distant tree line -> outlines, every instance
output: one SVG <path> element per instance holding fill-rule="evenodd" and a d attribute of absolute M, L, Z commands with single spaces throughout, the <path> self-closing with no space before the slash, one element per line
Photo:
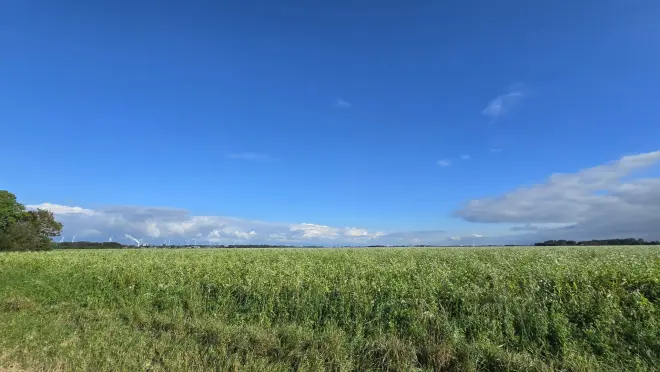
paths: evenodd
<path fill-rule="evenodd" d="M 97 242 L 80 241 L 76 242 L 67 242 L 55 243 L 55 247 L 58 249 L 116 249 L 123 248 L 123 244 L 116 242 Z"/>
<path fill-rule="evenodd" d="M 644 239 L 626 238 L 620 239 L 613 239 L 591 240 L 584 241 L 564 240 L 550 240 L 543 242 L 535 243 L 534 246 L 605 246 L 628 245 L 660 245 L 660 241 L 645 241 Z"/>

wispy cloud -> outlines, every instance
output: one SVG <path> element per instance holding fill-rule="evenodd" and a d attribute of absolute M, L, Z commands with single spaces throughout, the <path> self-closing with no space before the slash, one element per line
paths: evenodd
<path fill-rule="evenodd" d="M 226 156 L 231 159 L 250 161 L 267 161 L 278 160 L 272 156 L 268 154 L 262 153 L 245 152 L 243 153 L 233 153 Z"/>
<path fill-rule="evenodd" d="M 55 214 L 61 214 L 59 215 L 68 214 L 80 214 L 90 216 L 94 215 L 94 211 L 90 209 L 83 208 L 76 206 L 66 206 L 57 204 L 47 203 L 43 203 L 38 206 L 27 206 L 31 207 L 49 210 Z"/>
<path fill-rule="evenodd" d="M 492 148 L 489 150 L 493 153 L 498 153 L 502 152 L 502 149 L 500 148 Z"/>
<path fill-rule="evenodd" d="M 442 159 L 437 161 L 437 165 L 443 167 L 447 167 L 451 165 L 451 161 L 446 159 Z"/>
<path fill-rule="evenodd" d="M 343 99 L 337 99 L 334 104 L 335 107 L 341 109 L 347 109 L 352 107 L 353 105 L 349 102 Z"/>
<path fill-rule="evenodd" d="M 489 117 L 494 120 L 503 115 L 511 111 L 525 95 L 525 93 L 519 87 L 515 87 L 510 89 L 505 93 L 500 95 L 489 102 L 487 106 L 483 109 L 482 114 Z"/>
<path fill-rule="evenodd" d="M 539 229 L 538 227 L 529 223 L 526 224 L 521 226 L 514 226 L 510 228 L 510 231 L 538 231 Z"/>
<path fill-rule="evenodd" d="M 459 157 L 463 160 L 469 160 L 471 159 L 470 155 L 464 154 Z"/>

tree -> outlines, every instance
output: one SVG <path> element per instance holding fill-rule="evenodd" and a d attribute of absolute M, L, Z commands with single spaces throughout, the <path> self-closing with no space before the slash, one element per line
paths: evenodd
<path fill-rule="evenodd" d="M 62 224 L 55 220 L 53 213 L 49 211 L 41 209 L 26 211 L 24 206 L 16 201 L 15 195 L 5 190 L 0 190 L 0 250 L 19 251 L 50 249 L 51 237 L 61 234 Z"/>
<path fill-rule="evenodd" d="M 21 216 L 25 213 L 25 209 L 23 205 L 17 202 L 15 195 L 5 190 L 0 190 L 0 235 L 6 233 L 9 228 L 20 220 Z"/>

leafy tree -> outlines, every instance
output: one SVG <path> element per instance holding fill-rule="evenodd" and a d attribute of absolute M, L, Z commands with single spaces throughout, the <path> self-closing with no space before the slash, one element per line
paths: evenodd
<path fill-rule="evenodd" d="M 23 205 L 17 202 L 15 195 L 5 190 L 0 190 L 0 235 L 6 233 L 9 228 L 20 220 L 25 211 L 25 209 Z"/>
<path fill-rule="evenodd" d="M 42 250 L 49 249 L 51 245 L 51 237 L 59 235 L 62 228 L 62 224 L 55 220 L 53 213 L 49 211 L 41 209 L 26 211 L 24 206 L 16 201 L 15 195 L 5 190 L 0 190 L 0 250 L 18 251 L 37 250 Z"/>

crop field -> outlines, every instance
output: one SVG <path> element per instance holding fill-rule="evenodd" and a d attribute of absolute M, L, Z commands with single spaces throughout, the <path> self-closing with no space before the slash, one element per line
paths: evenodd
<path fill-rule="evenodd" d="M 660 370 L 660 249 L 656 247 L 340 249 L 95 250 L 0 254 L 0 370 L 182 371 L 361 371 L 378 370 L 401 371 L 629 371 Z"/>

